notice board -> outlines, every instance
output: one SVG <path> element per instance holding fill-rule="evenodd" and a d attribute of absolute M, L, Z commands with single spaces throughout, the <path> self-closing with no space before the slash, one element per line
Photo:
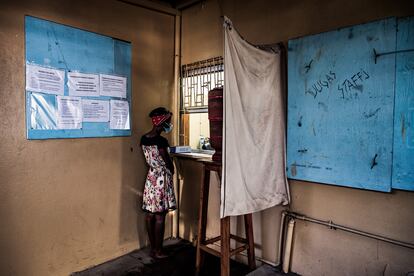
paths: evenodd
<path fill-rule="evenodd" d="M 131 43 L 110 37 L 29 16 L 25 16 L 26 100 L 26 117 L 27 139 L 34 139 L 100 137 L 123 136 L 131 136 L 130 123 L 131 99 Z"/>
<path fill-rule="evenodd" d="M 288 103 L 287 170 L 288 178 L 345 186 L 384 191 L 391 191 L 394 116 L 395 55 L 385 55 L 376 57 L 375 53 L 393 52 L 396 48 L 396 18 L 389 18 L 382 20 L 291 40 L 288 45 Z"/>

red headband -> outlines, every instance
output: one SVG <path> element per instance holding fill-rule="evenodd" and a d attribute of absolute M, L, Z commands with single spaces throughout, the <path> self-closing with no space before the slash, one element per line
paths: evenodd
<path fill-rule="evenodd" d="M 152 120 L 153 125 L 155 126 L 159 126 L 170 118 L 171 118 L 171 113 L 167 113 L 169 114 L 166 114 L 155 116 L 151 118 Z"/>

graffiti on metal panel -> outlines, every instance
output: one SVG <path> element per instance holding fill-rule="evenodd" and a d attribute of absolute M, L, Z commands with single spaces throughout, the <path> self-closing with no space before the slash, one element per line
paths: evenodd
<path fill-rule="evenodd" d="M 350 99 L 358 97 L 358 94 L 363 92 L 363 82 L 364 82 L 371 77 L 369 75 L 365 70 L 361 69 L 361 70 L 354 74 L 349 78 L 346 78 L 342 83 L 338 84 L 338 90 L 340 93 L 342 99 Z"/>
<path fill-rule="evenodd" d="M 309 94 L 316 98 L 318 94 L 322 93 L 324 89 L 328 89 L 336 78 L 336 74 L 334 72 L 330 71 L 326 75 L 320 78 L 319 79 L 319 80 L 312 84 L 311 88 L 307 89 L 305 92 L 305 94 Z"/>
<path fill-rule="evenodd" d="M 361 69 L 361 70 L 346 78 L 342 81 L 337 84 L 337 90 L 339 93 L 339 97 L 343 99 L 353 99 L 358 97 L 358 94 L 363 92 L 363 83 L 371 77 L 365 70 Z M 336 80 L 336 73 L 331 70 L 329 72 L 312 84 L 310 88 L 305 88 L 305 94 L 309 94 L 315 98 L 325 90 L 329 90 L 333 85 Z"/>

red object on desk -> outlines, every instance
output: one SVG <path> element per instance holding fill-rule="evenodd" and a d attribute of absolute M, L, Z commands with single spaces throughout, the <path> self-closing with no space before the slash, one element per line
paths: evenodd
<path fill-rule="evenodd" d="M 210 123 L 210 142 L 215 151 L 215 153 L 212 158 L 214 161 L 222 163 L 222 144 L 223 122 L 223 88 L 215 88 L 215 89 L 208 91 L 208 116 Z"/>

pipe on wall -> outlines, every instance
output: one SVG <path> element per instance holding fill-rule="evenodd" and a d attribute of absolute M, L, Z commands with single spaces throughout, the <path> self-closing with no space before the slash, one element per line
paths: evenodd
<path fill-rule="evenodd" d="M 364 231 L 355 229 L 334 223 L 331 221 L 325 221 L 305 216 L 297 213 L 284 210 L 282 212 L 280 233 L 279 242 L 279 263 L 281 263 L 284 271 L 286 274 L 289 270 L 290 262 L 290 255 L 292 242 L 289 236 L 294 233 L 289 233 L 289 228 L 288 229 L 286 237 L 286 246 L 285 251 L 283 251 L 284 233 L 285 224 L 286 218 L 289 218 L 289 227 L 290 223 L 296 219 L 313 223 L 326 226 L 334 230 L 338 229 L 344 231 L 378 240 L 411 249 L 414 249 L 414 244 L 397 240 L 374 234 Z"/>
<path fill-rule="evenodd" d="M 337 224 L 336 224 L 331 221 L 325 221 L 308 217 L 307 216 L 292 212 L 287 212 L 287 216 L 294 219 L 297 219 L 314 223 L 327 226 L 331 229 L 337 230 L 337 229 L 352 233 L 371 238 L 396 245 L 412 249 L 414 249 L 414 244 L 397 240 L 374 234 L 364 231 L 355 229 Z"/>
<path fill-rule="evenodd" d="M 283 259 L 283 265 L 282 263 L 283 271 L 284 273 L 288 273 L 290 268 L 291 254 L 292 245 L 293 241 L 293 234 L 295 223 L 295 221 L 292 217 L 289 221 L 287 230 L 286 239 L 286 244 Z"/>

